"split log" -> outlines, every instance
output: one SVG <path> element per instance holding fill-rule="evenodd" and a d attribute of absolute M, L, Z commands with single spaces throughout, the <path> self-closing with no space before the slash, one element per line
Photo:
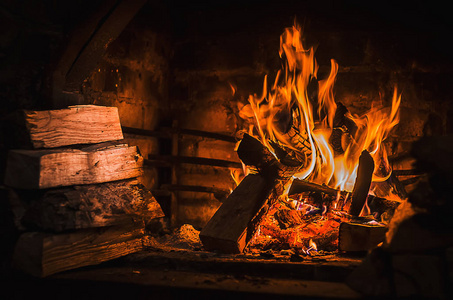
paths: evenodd
<path fill-rule="evenodd" d="M 65 230 L 69 230 L 117 225 L 128 223 L 132 219 L 141 219 L 146 223 L 156 218 L 164 216 L 160 206 L 150 192 L 135 179 L 100 184 L 79 186 L 47 191 L 44 195 L 30 204 L 29 209 L 25 212 L 22 222 L 26 227 L 35 230 L 60 232 Z"/>
<path fill-rule="evenodd" d="M 41 111 L 24 111 L 24 119 L 28 134 L 33 148 L 52 148 L 78 144 L 90 144 L 123 139 L 123 135 L 120 122 L 117 108 L 91 105 L 81 105 L 77 106 L 72 106 L 66 109 Z"/>
<path fill-rule="evenodd" d="M 65 186 L 85 184 L 92 184 L 119 180 L 141 176 L 143 164 L 143 158 L 137 151 L 137 147 L 123 144 L 111 145 L 100 144 L 88 147 L 79 150 L 75 149 L 30 150 L 10 150 L 8 154 L 7 164 L 5 176 L 5 184 L 14 188 L 29 189 L 40 189 Z"/>
<path fill-rule="evenodd" d="M 276 182 L 270 181 L 263 176 L 258 174 L 248 174 L 239 185 L 216 212 L 200 233 L 200 238 L 205 249 L 210 251 L 215 250 L 225 253 L 241 253 L 255 233 L 257 222 L 262 214 L 263 208 Z"/>
<path fill-rule="evenodd" d="M 287 166 L 278 161 L 263 144 L 249 135 L 245 134 L 237 150 L 239 158 L 247 165 L 255 167 L 259 174 L 250 174 L 244 178 L 240 184 L 224 202 L 203 229 L 200 234 L 200 238 L 206 250 L 215 250 L 226 253 L 241 253 L 254 235 L 262 218 L 272 204 L 270 201 L 276 201 L 283 192 L 285 183 L 301 166 Z"/>
<path fill-rule="evenodd" d="M 374 170 L 374 161 L 368 151 L 364 150 L 361 154 L 359 160 L 356 182 L 355 182 L 352 194 L 352 200 L 351 205 L 348 212 L 350 215 L 357 216 L 359 215 L 366 201 L 369 191 Z"/>
<path fill-rule="evenodd" d="M 343 222 L 340 226 L 339 231 L 339 240 L 338 249 L 341 251 L 350 252 L 354 252 L 367 251 L 372 249 L 385 240 L 385 233 L 387 232 L 388 228 L 384 226 L 374 225 L 367 225 L 347 222 Z"/>
<path fill-rule="evenodd" d="M 79 230 L 74 232 L 59 234 L 51 234 L 39 232 L 28 232 L 21 235 L 15 247 L 13 258 L 13 266 L 17 269 L 34 276 L 43 277 L 60 272 L 85 266 L 97 264 L 142 250 L 142 239 L 144 232 L 144 226 L 143 222 L 132 222 L 127 225 L 90 229 Z"/>

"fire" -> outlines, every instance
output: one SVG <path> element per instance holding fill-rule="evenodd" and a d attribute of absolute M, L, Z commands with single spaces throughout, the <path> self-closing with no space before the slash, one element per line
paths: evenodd
<path fill-rule="evenodd" d="M 248 133 L 256 137 L 277 157 L 276 148 L 284 149 L 301 167 L 294 177 L 337 188 L 351 191 L 355 181 L 360 153 L 364 150 L 368 150 L 374 159 L 376 168 L 372 181 L 382 181 L 387 179 L 391 172 L 389 168 L 387 174 L 376 174 L 376 170 L 382 165 L 388 166 L 386 150 L 383 143 L 391 130 L 399 123 L 399 109 L 401 98 L 395 87 L 391 108 L 374 104 L 368 112 L 361 116 L 350 114 L 345 107 L 336 102 L 333 91 L 338 71 L 338 63 L 332 59 L 330 73 L 326 79 L 318 80 L 318 65 L 312 47 L 307 49 L 302 45 L 302 29 L 296 24 L 284 31 L 280 38 L 280 49 L 279 54 L 283 61 L 283 68 L 277 74 L 273 84 L 268 89 L 268 77 L 264 78 L 263 90 L 260 96 L 250 94 L 247 105 L 239 104 L 240 116 L 249 122 Z M 318 92 L 313 92 L 313 85 Z"/>

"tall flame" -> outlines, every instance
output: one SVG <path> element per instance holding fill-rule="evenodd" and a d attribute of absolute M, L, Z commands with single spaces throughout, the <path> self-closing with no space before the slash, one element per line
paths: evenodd
<path fill-rule="evenodd" d="M 347 112 L 345 116 L 357 127 L 355 132 L 348 132 L 350 137 L 343 149 L 343 153 L 336 153 L 329 142 L 334 126 L 334 120 L 337 108 L 333 90 L 338 70 L 338 64 L 332 58 L 330 74 L 326 79 L 317 81 L 318 65 L 314 56 L 314 49 L 311 47 L 307 49 L 302 44 L 302 29 L 296 24 L 286 29 L 280 38 L 280 49 L 279 54 L 283 61 L 283 68 L 277 74 L 273 85 L 268 89 L 268 79 L 265 75 L 262 96 L 250 95 L 248 99 L 248 104 L 240 106 L 240 116 L 249 121 L 249 134 L 255 135 L 273 154 L 276 145 L 291 153 L 301 164 L 301 168 L 295 177 L 329 185 L 336 188 L 351 190 L 355 181 L 360 153 L 365 149 L 369 151 L 378 167 L 387 159 L 386 150 L 382 142 L 388 137 L 389 131 L 399 123 L 399 107 L 401 99 L 395 87 L 391 108 L 386 108 L 381 105 L 373 105 L 369 111 L 361 116 L 354 116 Z M 317 96 L 309 95 L 309 85 L 313 83 L 317 84 Z M 374 181 L 386 180 L 391 173 L 373 176 Z M 344 127 L 339 129 L 347 131 Z"/>

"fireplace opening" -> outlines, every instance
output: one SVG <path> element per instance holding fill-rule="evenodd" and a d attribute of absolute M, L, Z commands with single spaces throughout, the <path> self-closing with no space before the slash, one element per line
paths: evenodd
<path fill-rule="evenodd" d="M 2 164 L 3 230 L 8 245 L 1 251 L 5 277 L 14 274 L 12 282 L 35 285 L 23 275 L 45 277 L 43 283 L 50 286 L 79 278 L 89 287 L 98 275 L 104 282 L 122 282 L 125 293 L 134 279 L 120 280 L 125 267 L 135 269 L 125 277 L 144 274 L 141 284 L 165 287 L 165 296 L 174 288 L 196 294 L 194 290 L 239 294 L 247 291 L 260 296 L 278 295 L 356 298 L 360 296 L 443 297 L 451 296 L 452 230 L 448 215 L 451 203 L 448 191 L 451 180 L 451 56 L 445 45 L 451 24 L 445 12 L 433 4 L 399 5 L 384 2 L 375 8 L 362 3 L 324 4 L 311 2 L 227 1 L 205 4 L 134 0 L 130 1 L 72 1 L 59 5 L 50 2 L 28 1 L 24 7 L 11 3 L 0 6 L 5 32 L 1 37 L 0 58 L 5 62 L 1 72 Z M 284 290 L 274 285 L 298 285 L 290 280 L 320 283 L 312 290 Z M 175 285 L 165 278 L 154 281 L 161 272 L 169 272 L 181 281 Z M 321 291 L 333 285 L 339 293 Z M 91 238 L 92 251 L 83 241 Z M 118 268 L 114 276 L 105 275 L 114 268 Z M 233 291 L 236 282 L 240 292 Z"/>

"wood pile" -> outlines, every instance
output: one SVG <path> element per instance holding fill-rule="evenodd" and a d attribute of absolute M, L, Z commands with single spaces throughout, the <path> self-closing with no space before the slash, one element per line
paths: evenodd
<path fill-rule="evenodd" d="M 8 152 L 4 182 L 7 187 L 3 191 L 7 196 L 15 228 L 21 233 L 13 251 L 13 267 L 31 275 L 42 277 L 59 272 L 84 266 L 96 264 L 141 250 L 145 226 L 150 220 L 164 216 L 159 204 L 147 189 L 137 179 L 142 175 L 143 159 L 136 147 L 122 143 L 123 136 L 117 108 L 89 105 L 85 106 L 73 106 L 66 109 L 45 111 L 24 111 L 19 123 L 24 124 L 20 140 L 25 141 L 34 149 L 13 149 Z"/>

